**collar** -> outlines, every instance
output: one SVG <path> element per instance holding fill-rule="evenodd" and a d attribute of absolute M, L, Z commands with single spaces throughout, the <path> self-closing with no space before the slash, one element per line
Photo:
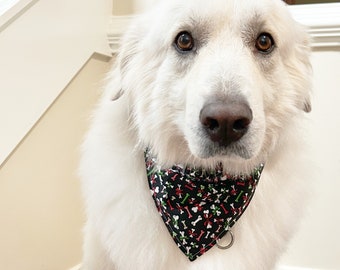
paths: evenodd
<path fill-rule="evenodd" d="M 193 261 L 206 252 L 215 245 L 223 249 L 229 248 L 232 244 L 234 240 L 230 230 L 246 209 L 252 198 L 261 175 L 264 165 L 260 164 L 250 175 L 230 175 L 223 172 L 223 168 L 221 164 L 217 165 L 215 170 L 205 170 L 201 168 L 197 169 L 183 166 L 178 164 L 169 169 L 162 169 L 157 164 L 156 158 L 151 155 L 148 149 L 145 152 L 145 160 L 149 187 L 156 206 L 172 238 L 183 253 L 187 256 L 190 261 Z M 231 243 L 225 247 L 219 246 L 218 242 L 228 231 L 232 237 Z"/>

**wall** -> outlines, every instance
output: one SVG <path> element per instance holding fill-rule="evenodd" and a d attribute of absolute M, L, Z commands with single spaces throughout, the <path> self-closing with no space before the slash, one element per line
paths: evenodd
<path fill-rule="evenodd" d="M 160 0 L 133 0 L 134 12 L 136 13 L 140 13 L 149 9 L 159 1 Z"/>
<path fill-rule="evenodd" d="M 10 24 L 0 25 L 0 154 L 0 165 L 8 156 L 25 135 L 78 71 L 94 52 L 110 55 L 106 33 L 112 10 L 112 0 L 83 1 L 79 0 L 34 0 L 28 9 Z"/>
<path fill-rule="evenodd" d="M 127 1 L 114 0 L 113 3 L 113 15 L 117 16 L 130 15 L 136 13 L 140 13 L 152 7 L 158 0 L 125 0 Z"/>
<path fill-rule="evenodd" d="M 128 15 L 132 13 L 133 13 L 134 9 L 133 2 L 133 0 L 127 0 L 125 1 L 113 1 L 113 7 L 112 14 L 118 16 Z"/>
<path fill-rule="evenodd" d="M 310 116 L 311 120 L 311 127 L 309 131 L 309 139 L 311 143 L 314 164 L 310 164 L 316 168 L 316 176 L 315 182 L 310 182 L 306 183 L 306 191 L 314 188 L 313 196 L 309 206 L 309 211 L 304 220 L 295 239 L 291 244 L 286 256 L 282 259 L 282 263 L 288 265 L 306 267 L 316 269 L 340 269 L 340 212 L 338 208 L 340 204 L 340 197 L 338 193 L 340 189 L 340 183 L 339 179 L 340 171 L 340 157 L 339 153 L 340 147 L 340 91 L 340 50 L 329 50 L 327 51 L 315 51 L 312 56 L 312 60 L 314 72 L 314 89 L 313 108 Z"/>
<path fill-rule="evenodd" d="M 84 220 L 82 202 L 80 192 L 79 181 L 76 175 L 79 157 L 79 147 L 88 125 L 89 115 L 100 93 L 104 75 L 109 66 L 108 59 L 98 55 L 94 55 L 59 97 L 25 138 L 0 170 L 0 269 L 7 270 L 55 270 L 68 269 L 81 261 L 82 229 Z"/>

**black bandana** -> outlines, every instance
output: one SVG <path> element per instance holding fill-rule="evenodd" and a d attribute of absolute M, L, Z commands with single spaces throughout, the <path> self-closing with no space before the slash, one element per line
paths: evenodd
<path fill-rule="evenodd" d="M 251 175 L 229 175 L 223 172 L 222 166 L 218 165 L 215 171 L 207 171 L 203 169 L 194 169 L 180 165 L 176 165 L 169 169 L 162 170 L 157 166 L 156 159 L 152 157 L 148 151 L 145 152 L 145 158 L 148 180 L 150 189 L 157 208 L 166 226 L 175 242 L 184 254 L 192 261 L 199 257 L 216 244 L 218 240 L 222 238 L 242 215 L 250 202 L 252 198 L 263 169 L 262 163 L 255 169 Z"/>

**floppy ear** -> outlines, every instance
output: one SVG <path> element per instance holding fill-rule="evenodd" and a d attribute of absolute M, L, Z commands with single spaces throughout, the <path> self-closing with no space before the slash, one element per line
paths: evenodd
<path fill-rule="evenodd" d="M 113 101 L 117 100 L 118 99 L 123 95 L 124 92 L 121 88 L 116 94 L 115 92 L 111 99 Z"/>
<path fill-rule="evenodd" d="M 309 98 L 305 100 L 304 105 L 304 109 L 303 107 L 304 112 L 308 113 L 311 112 L 312 108 L 310 100 L 310 98 Z"/>
<path fill-rule="evenodd" d="M 312 66 L 310 60 L 310 55 L 311 51 L 310 46 L 310 38 L 306 30 L 301 24 L 296 27 L 296 37 L 301 40 L 299 42 L 295 48 L 294 63 L 295 61 L 295 68 L 293 68 L 293 75 L 296 79 L 296 86 L 299 90 L 300 94 L 300 101 L 298 101 L 299 105 L 298 105 L 303 111 L 307 113 L 311 112 L 312 107 L 311 105 L 312 83 Z"/>
<path fill-rule="evenodd" d="M 131 64 L 133 57 L 138 51 L 138 41 L 140 40 L 141 30 L 141 25 L 136 22 L 141 20 L 135 20 L 121 39 L 117 56 L 111 73 L 110 74 L 110 80 L 109 87 L 111 92 L 110 96 L 112 101 L 119 99 L 128 89 L 125 89 L 124 85 L 124 81 L 130 80 L 126 78 L 129 70 L 131 69 L 133 64 Z"/>
<path fill-rule="evenodd" d="M 311 112 L 312 108 L 311 102 L 312 86 L 312 67 L 310 61 L 310 57 L 309 53 L 310 49 L 309 44 L 309 40 L 305 40 L 304 50 L 304 54 L 301 56 L 305 58 L 302 61 L 305 67 L 304 66 L 305 71 L 304 78 L 305 81 L 304 86 L 305 87 L 303 103 L 303 111 L 307 113 Z"/>
<path fill-rule="evenodd" d="M 122 88 L 121 80 L 122 80 L 121 76 L 117 63 L 117 59 L 114 59 L 115 62 L 113 66 L 111 71 L 110 71 L 106 80 L 108 81 L 107 86 L 106 86 L 108 98 L 113 101 L 117 100 L 123 95 L 124 91 Z"/>

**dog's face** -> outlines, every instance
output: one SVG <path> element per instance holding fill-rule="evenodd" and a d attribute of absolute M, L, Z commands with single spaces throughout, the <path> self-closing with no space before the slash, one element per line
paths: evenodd
<path fill-rule="evenodd" d="M 231 164 L 248 164 L 250 168 L 259 161 L 263 161 L 276 144 L 280 135 L 295 117 L 309 110 L 310 73 L 308 39 L 304 31 L 292 20 L 281 0 L 254 1 L 250 0 L 215 0 L 207 2 L 200 0 L 166 0 L 151 13 L 140 18 L 123 41 L 118 67 L 121 77 L 121 88 L 128 94 L 133 115 L 133 120 L 139 139 L 143 146 L 148 145 L 164 164 L 187 162 L 207 166 L 219 161 Z"/>

